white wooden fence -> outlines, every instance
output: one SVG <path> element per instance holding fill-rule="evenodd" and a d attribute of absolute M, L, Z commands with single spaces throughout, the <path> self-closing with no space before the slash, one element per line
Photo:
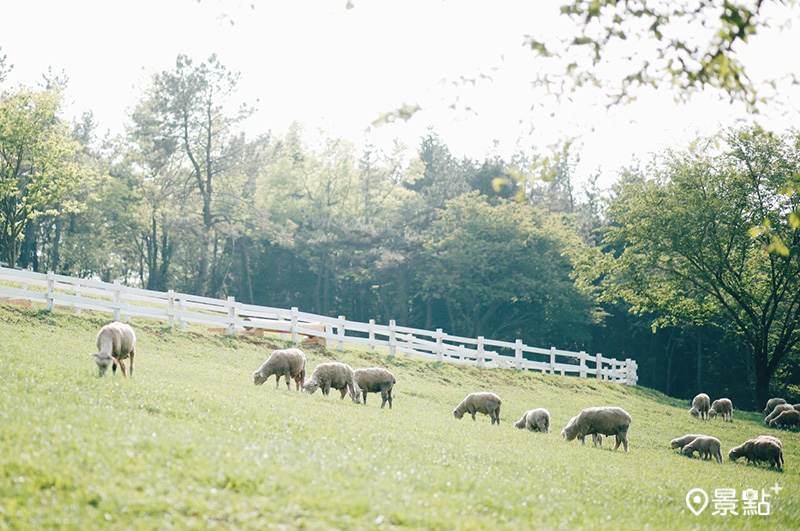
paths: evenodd
<path fill-rule="evenodd" d="M 449 335 L 438 328 L 435 332 L 399 326 L 393 320 L 387 325 L 349 321 L 343 316 L 334 318 L 301 312 L 296 308 L 289 310 L 246 304 L 235 301 L 233 297 L 223 300 L 169 291 L 165 293 L 125 286 L 118 281 L 111 283 L 76 278 L 49 273 L 45 274 L 0 267 L 0 297 L 24 299 L 45 304 L 48 311 L 57 306 L 72 307 L 77 312 L 86 309 L 113 313 L 113 319 L 130 321 L 133 316 L 164 320 L 170 326 L 185 327 L 186 323 L 199 323 L 223 327 L 229 335 L 247 327 L 267 330 L 284 334 L 297 344 L 301 336 L 323 339 L 327 345 L 342 349 L 345 343 L 387 349 L 390 356 L 395 356 L 398 352 L 442 362 L 453 362 L 492 368 L 508 368 L 539 371 L 545 373 L 589 377 L 633 385 L 637 382 L 637 363 L 629 358 L 622 361 L 596 354 L 561 350 L 554 347 L 547 349 L 528 346 L 517 340 L 513 343 L 479 337 L 475 339 Z"/>

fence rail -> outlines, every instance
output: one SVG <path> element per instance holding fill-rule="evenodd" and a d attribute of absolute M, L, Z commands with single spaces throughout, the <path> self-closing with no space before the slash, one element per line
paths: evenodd
<path fill-rule="evenodd" d="M 49 311 L 57 306 L 72 307 L 77 313 L 85 309 L 112 313 L 114 320 L 131 320 L 134 316 L 165 320 L 169 326 L 185 327 L 188 322 L 220 327 L 229 334 L 248 329 L 261 329 L 291 336 L 291 341 L 298 344 L 301 335 L 343 350 L 345 343 L 368 346 L 373 351 L 377 348 L 387 349 L 390 356 L 395 356 L 398 352 L 441 362 L 450 362 L 474 365 L 481 367 L 539 371 L 543 373 L 590 377 L 635 386 L 637 382 L 637 364 L 633 359 L 619 360 L 598 354 L 528 346 L 521 341 L 509 342 L 490 339 L 453 336 L 440 329 L 431 331 L 399 326 L 393 320 L 387 325 L 349 321 L 343 315 L 335 318 L 300 312 L 297 307 L 288 310 L 241 303 L 230 297 L 224 300 L 173 292 L 160 292 L 125 286 L 118 281 L 112 283 L 0 267 L 0 297 L 23 299 L 43 303 Z"/>

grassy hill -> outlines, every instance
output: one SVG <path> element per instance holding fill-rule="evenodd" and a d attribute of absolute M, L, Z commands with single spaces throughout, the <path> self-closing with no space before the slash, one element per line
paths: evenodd
<path fill-rule="evenodd" d="M 137 321 L 138 347 L 135 379 L 96 378 L 96 366 L 87 354 L 94 351 L 94 335 L 109 317 L 0 306 L 0 529 L 296 529 L 386 529 L 397 528 L 456 529 L 800 529 L 800 434 L 766 429 L 759 414 L 736 411 L 733 423 L 695 421 L 687 414 L 688 404 L 647 389 L 575 378 L 445 365 L 363 352 L 308 348 L 309 372 L 320 361 L 336 359 L 358 367 L 377 365 L 389 367 L 396 375 L 394 409 L 380 409 L 380 395 L 370 395 L 367 407 L 318 393 L 311 396 L 276 387 L 272 378 L 261 388 L 252 384 L 252 373 L 282 341 L 223 337 L 198 327 L 182 331 Z M 786 465 L 784 472 L 727 461 L 721 464 L 680 456 L 669 449 L 670 438 L 697 431 L 720 438 L 724 450 L 767 431 L 783 440 Z M 564 441 L 558 434 L 571 416 L 592 405 L 620 405 L 632 415 L 629 453 L 613 452 L 610 438 L 601 449 Z M 785 489 L 772 496 L 771 516 L 712 516 L 713 506 L 697 517 L 684 504 L 687 491 L 698 486 L 712 495 L 715 488 L 767 489 L 777 483 Z M 501 427 L 490 426 L 488 417 L 453 419 L 452 409 L 468 392 L 489 389 L 503 398 Z M 552 432 L 545 435 L 516 430 L 512 424 L 531 407 L 546 407 L 552 415 Z"/>

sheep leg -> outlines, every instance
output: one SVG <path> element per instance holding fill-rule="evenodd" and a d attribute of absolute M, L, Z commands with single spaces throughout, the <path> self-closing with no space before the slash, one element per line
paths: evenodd
<path fill-rule="evenodd" d="M 122 359 L 119 359 L 118 362 L 123 375 L 123 377 L 127 378 L 126 369 L 124 362 Z"/>
<path fill-rule="evenodd" d="M 384 407 L 388 400 L 388 392 L 385 388 L 381 390 L 381 393 L 382 401 L 381 408 L 383 408 Z M 366 400 L 365 398 L 365 402 L 366 404 Z M 390 407 L 391 409 L 391 404 Z"/>
<path fill-rule="evenodd" d="M 330 390 L 331 386 L 330 383 L 324 383 L 322 387 L 322 391 L 325 396 L 329 395 Z"/>
<path fill-rule="evenodd" d="M 341 395 L 340 400 L 341 400 L 344 398 L 347 393 L 347 386 L 340 388 L 340 391 Z"/>
<path fill-rule="evenodd" d="M 284 373 L 284 377 L 287 388 L 287 392 L 291 390 L 290 385 L 291 375 L 289 371 L 288 371 Z"/>
<path fill-rule="evenodd" d="M 134 360 L 135 350 L 131 350 L 130 355 L 129 353 L 130 367 L 129 374 L 131 378 L 133 377 L 134 367 Z"/>
<path fill-rule="evenodd" d="M 615 443 L 613 449 L 615 451 L 617 450 L 621 443 L 621 438 L 619 434 L 616 434 L 615 437 Z"/>
<path fill-rule="evenodd" d="M 495 411 L 495 415 L 497 424 L 499 427 L 500 423 L 500 406 L 498 406 Z"/>
<path fill-rule="evenodd" d="M 627 432 L 621 434 L 622 441 L 624 448 L 625 453 L 628 453 L 628 445 Z"/>

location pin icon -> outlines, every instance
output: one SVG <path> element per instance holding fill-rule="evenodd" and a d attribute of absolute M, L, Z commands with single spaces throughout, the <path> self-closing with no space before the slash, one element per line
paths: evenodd
<path fill-rule="evenodd" d="M 702 489 L 696 488 L 691 490 L 687 493 L 686 500 L 687 505 L 692 512 L 696 515 L 698 515 L 705 509 L 708 504 L 709 500 L 707 493 Z"/>

